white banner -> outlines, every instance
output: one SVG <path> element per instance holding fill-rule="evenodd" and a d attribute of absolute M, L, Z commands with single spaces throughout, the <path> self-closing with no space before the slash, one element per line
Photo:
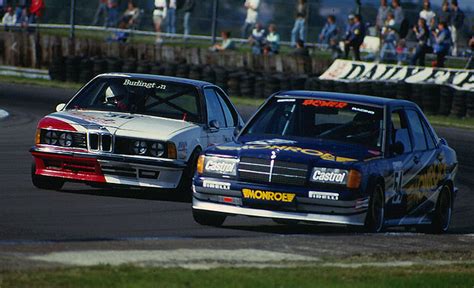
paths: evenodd
<path fill-rule="evenodd" d="M 463 70 L 425 67 L 392 65 L 387 64 L 373 63 L 344 60 L 338 59 L 318 78 L 322 80 L 331 80 L 347 82 L 377 81 L 392 82 L 397 82 L 402 81 L 413 84 L 430 84 L 447 85 L 459 90 L 470 91 L 474 91 L 474 70 Z"/>

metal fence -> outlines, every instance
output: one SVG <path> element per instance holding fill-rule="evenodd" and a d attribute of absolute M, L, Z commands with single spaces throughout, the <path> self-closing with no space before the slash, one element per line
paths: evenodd
<path fill-rule="evenodd" d="M 355 1 L 351 0 L 309 0 L 310 11 L 307 23 L 307 42 L 317 42 L 317 37 L 321 30 L 327 16 L 332 14 L 336 15 L 338 24 L 341 31 L 345 31 L 347 15 L 354 12 L 356 8 Z M 259 10 L 259 22 L 267 26 L 271 23 L 276 24 L 283 41 L 289 41 L 294 22 L 295 1 L 281 0 L 261 0 Z M 233 39 L 240 37 L 240 29 L 244 22 L 246 12 L 243 6 L 244 0 L 218 0 L 217 31 L 231 31 Z M 191 20 L 192 34 L 210 36 L 212 24 L 212 8 L 213 0 L 197 1 Z M 46 0 L 46 9 L 44 15 L 40 21 L 44 23 L 67 24 L 70 20 L 70 0 Z M 76 25 L 90 25 L 93 21 L 99 1 L 76 1 Z M 147 31 L 153 31 L 152 15 L 154 6 L 154 0 L 133 0 L 143 12 L 138 30 Z M 463 31 L 464 39 L 472 32 L 474 21 L 474 2 L 460 0 L 460 5 L 467 14 Z M 375 0 L 362 0 L 362 7 L 361 12 L 365 22 L 374 23 L 379 1 Z M 402 1 L 406 18 L 409 19 L 410 25 L 414 25 L 423 1 L 413 0 L 411 1 Z M 178 34 L 183 32 L 183 20 L 184 14 L 178 10 L 176 24 Z M 122 13 L 126 8 L 128 0 L 121 0 L 118 10 Z M 432 5 L 435 12 L 440 10 L 440 6 Z M 100 19 L 99 25 L 104 25 L 104 19 Z M 166 32 L 165 24 L 161 29 Z M 440 2 L 435 0 L 431 2 Z"/>

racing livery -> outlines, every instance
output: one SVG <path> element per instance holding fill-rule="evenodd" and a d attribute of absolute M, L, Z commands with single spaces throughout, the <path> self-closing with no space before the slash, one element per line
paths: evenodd
<path fill-rule="evenodd" d="M 95 186 L 109 184 L 148 188 L 190 188 L 198 156 L 201 150 L 211 145 L 232 140 L 243 125 L 242 119 L 223 91 L 218 87 L 206 82 L 170 77 L 135 74 L 104 74 L 96 77 L 87 84 L 66 104 L 59 104 L 56 112 L 46 116 L 38 124 L 34 145 L 30 151 L 34 158 L 32 169 L 32 181 L 35 186 L 45 189 L 60 189 L 66 181 L 82 182 Z"/>
<path fill-rule="evenodd" d="M 336 93 L 300 91 L 278 92 L 269 98 L 243 129 L 236 140 L 209 148 L 199 157 L 197 171 L 193 184 L 193 216 L 199 224 L 220 226 L 228 215 L 242 215 L 271 218 L 280 223 L 303 221 L 363 226 L 369 231 L 378 232 L 389 226 L 401 225 L 428 228 L 435 232 L 445 232 L 449 226 L 456 190 L 454 180 L 458 164 L 455 151 L 449 147 L 445 140 L 438 137 L 418 106 L 409 101 Z"/>

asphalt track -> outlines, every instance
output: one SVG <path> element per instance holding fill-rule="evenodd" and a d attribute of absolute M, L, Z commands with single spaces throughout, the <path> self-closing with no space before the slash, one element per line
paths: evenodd
<path fill-rule="evenodd" d="M 382 235 L 358 234 L 344 227 L 323 225 L 299 225 L 295 227 L 274 224 L 271 220 L 240 217 L 229 217 L 222 229 L 201 226 L 193 222 L 190 203 L 174 200 L 169 193 L 153 191 L 144 192 L 127 190 L 116 191 L 95 189 L 79 184 L 66 184 L 61 192 L 35 189 L 30 180 L 30 166 L 32 158 L 28 151 L 33 143 L 36 124 L 41 117 L 53 111 L 57 104 L 68 100 L 74 94 L 70 90 L 13 85 L 0 82 L 0 108 L 9 112 L 10 116 L 0 122 L 0 252 L 21 249 L 16 246 L 38 243 L 49 243 L 50 247 L 64 247 L 75 243 L 84 250 L 93 247 L 108 247 L 108 242 L 127 241 L 138 247 L 152 245 L 169 248 L 176 247 L 243 247 L 277 249 L 301 249 L 300 254 L 318 250 L 332 251 L 336 254 L 345 249 L 353 251 L 406 251 L 455 249 L 472 250 L 474 236 L 474 131 L 459 129 L 437 128 L 438 135 L 447 139 L 450 145 L 456 149 L 460 164 L 457 181 L 460 191 L 455 203 L 451 229 L 448 235 L 440 236 L 426 235 L 400 230 Z M 243 109 L 243 114 L 251 114 L 251 109 Z"/>

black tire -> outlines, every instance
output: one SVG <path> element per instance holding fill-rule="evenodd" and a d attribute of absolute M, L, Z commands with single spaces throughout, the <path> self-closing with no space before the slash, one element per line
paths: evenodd
<path fill-rule="evenodd" d="M 385 210 L 384 193 L 384 189 L 380 184 L 376 184 L 374 188 L 373 187 L 373 192 L 370 198 L 368 210 L 365 222 L 365 231 L 372 233 L 378 233 L 384 231 L 384 216 Z"/>
<path fill-rule="evenodd" d="M 39 175 L 36 175 L 36 166 L 34 162 L 31 167 L 31 174 L 32 182 L 34 186 L 40 189 L 51 190 L 59 190 L 63 187 L 64 183 L 64 181 L 60 179 L 52 177 L 48 177 Z"/>
<path fill-rule="evenodd" d="M 209 212 L 194 209 L 192 210 L 193 214 L 194 221 L 202 225 L 209 226 L 219 227 L 223 224 L 226 218 L 225 214 Z"/>
<path fill-rule="evenodd" d="M 448 231 L 451 219 L 452 213 L 452 209 L 453 205 L 451 189 L 448 185 L 444 185 L 438 197 L 432 223 L 430 227 L 429 232 L 436 234 L 440 234 L 444 233 Z"/>
<path fill-rule="evenodd" d="M 200 148 L 196 148 L 193 152 L 190 158 L 189 164 L 184 171 L 177 189 L 178 194 L 179 194 L 183 196 L 190 200 L 192 195 L 192 182 L 194 175 L 196 171 L 197 161 L 200 154 L 201 150 Z"/>

